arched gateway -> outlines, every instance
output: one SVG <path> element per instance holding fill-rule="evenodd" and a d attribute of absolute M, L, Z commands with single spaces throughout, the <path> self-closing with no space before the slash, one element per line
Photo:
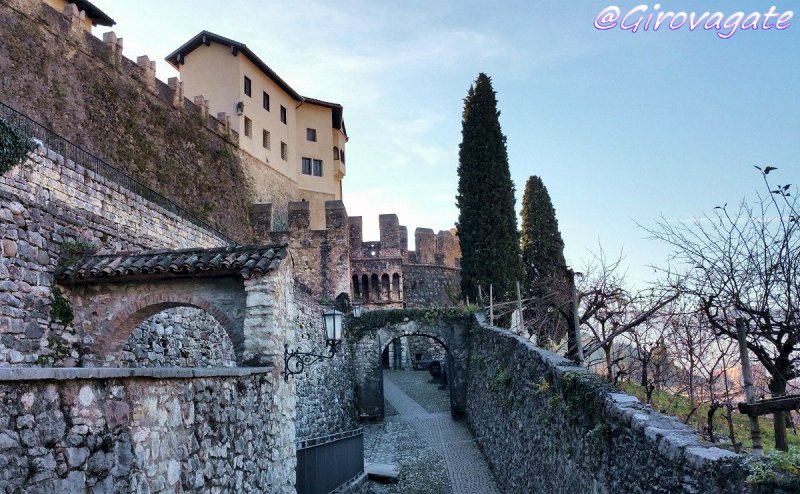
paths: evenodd
<path fill-rule="evenodd" d="M 423 336 L 437 340 L 444 348 L 446 353 L 448 380 L 451 408 L 451 413 L 454 418 L 460 418 L 466 410 L 466 398 L 469 316 L 458 316 L 436 317 L 424 310 L 394 310 L 371 312 L 363 315 L 361 320 L 351 319 L 349 326 L 354 329 L 347 336 L 352 345 L 356 375 L 356 389 L 360 416 L 365 419 L 380 419 L 384 418 L 383 369 L 381 358 L 385 346 L 395 339 L 407 336 Z"/>

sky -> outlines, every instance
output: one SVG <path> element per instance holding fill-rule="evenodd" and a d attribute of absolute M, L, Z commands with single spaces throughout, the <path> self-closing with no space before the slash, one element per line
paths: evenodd
<path fill-rule="evenodd" d="M 378 214 L 395 213 L 413 236 L 414 228 L 450 229 L 459 218 L 455 203 L 463 99 L 480 71 L 493 77 L 519 210 L 526 179 L 539 175 L 549 190 L 562 234 L 568 263 L 579 269 L 601 247 L 610 257 L 623 253 L 631 282 L 641 285 L 655 276 L 650 264 L 662 265 L 670 252 L 637 225 L 653 226 L 656 220 L 690 221 L 725 203 L 735 203 L 761 190 L 761 177 L 753 166 L 776 166 L 776 182 L 800 184 L 800 4 L 794 1 L 680 0 L 647 3 L 591 0 L 561 1 L 348 0 L 324 1 L 92 0 L 118 23 L 113 29 L 124 41 L 124 54 L 132 59 L 145 54 L 157 61 L 157 76 L 164 81 L 177 73 L 162 59 L 204 28 L 246 44 L 300 94 L 342 104 L 349 137 L 343 199 L 350 216 L 363 216 L 365 240 L 378 240 Z M 798 9 L 785 30 L 737 30 L 728 40 L 718 37 L 731 29 L 645 28 L 648 14 L 723 12 L 725 22 L 738 11 L 764 13 L 773 5 L 777 14 Z M 647 11 L 629 18 L 628 24 L 645 15 L 637 33 L 615 27 L 602 31 L 595 26 L 597 15 L 615 5 L 623 15 L 641 4 Z M 99 37 L 107 28 L 93 30 Z"/>

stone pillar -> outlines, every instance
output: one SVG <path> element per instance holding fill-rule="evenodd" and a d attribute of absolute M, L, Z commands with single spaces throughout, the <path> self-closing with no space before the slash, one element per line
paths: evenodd
<path fill-rule="evenodd" d="M 168 79 L 168 85 L 171 91 L 171 102 L 172 106 L 178 108 L 182 108 L 184 103 L 184 87 L 183 82 L 179 81 L 178 77 L 172 77 Z"/>
<path fill-rule="evenodd" d="M 155 92 L 155 81 L 156 65 L 155 61 L 151 61 L 147 55 L 137 57 L 137 64 L 143 71 L 143 82 L 150 92 Z"/>
<path fill-rule="evenodd" d="M 354 348 L 350 354 L 355 356 L 354 366 L 356 385 L 356 394 L 359 416 L 363 419 L 384 419 L 383 371 L 381 363 L 382 353 L 382 346 L 380 336 L 374 332 L 364 336 L 352 344 Z"/>
<path fill-rule="evenodd" d="M 343 201 L 326 201 L 325 206 L 327 236 L 325 254 L 322 260 L 323 265 L 321 270 L 325 277 L 323 281 L 323 291 L 329 298 L 334 299 L 341 293 L 350 294 L 351 271 L 350 266 L 350 241 L 348 216 Z"/>
<path fill-rule="evenodd" d="M 436 238 L 432 229 L 424 228 L 417 228 L 415 231 L 415 238 L 417 262 L 421 264 L 435 264 L 436 242 Z"/>
<path fill-rule="evenodd" d="M 118 64 L 122 57 L 123 45 L 123 38 L 118 38 L 112 30 L 108 32 L 104 33 L 102 38 L 104 43 L 108 46 L 111 56 L 109 61 L 114 65 Z"/>
<path fill-rule="evenodd" d="M 383 214 L 379 216 L 379 224 L 381 248 L 381 256 L 400 256 L 401 240 L 401 235 L 398 217 L 396 214 Z"/>
<path fill-rule="evenodd" d="M 193 100 L 200 110 L 201 119 L 204 125 L 206 125 L 208 121 L 209 107 L 209 101 L 205 99 L 203 95 L 195 96 Z"/>
<path fill-rule="evenodd" d="M 283 370 L 284 344 L 294 345 L 296 337 L 295 321 L 297 311 L 294 300 L 294 284 L 291 263 L 284 259 L 277 271 L 272 272 L 265 276 L 245 280 L 245 290 L 247 294 L 244 324 L 244 361 L 268 359 L 274 362 L 277 368 Z"/>
<path fill-rule="evenodd" d="M 303 230 L 309 230 L 310 226 L 310 218 L 309 203 L 305 201 L 299 202 L 289 202 L 288 207 L 288 217 L 291 234 L 296 234 Z"/>
<path fill-rule="evenodd" d="M 250 218 L 256 237 L 256 242 L 262 244 L 269 243 L 270 239 L 270 235 L 272 228 L 272 204 L 253 204 L 251 207 Z"/>
<path fill-rule="evenodd" d="M 361 216 L 357 216 L 355 217 L 349 217 L 348 221 L 349 223 L 349 235 L 350 249 L 353 256 L 360 256 L 361 245 L 363 241 L 363 220 Z"/>

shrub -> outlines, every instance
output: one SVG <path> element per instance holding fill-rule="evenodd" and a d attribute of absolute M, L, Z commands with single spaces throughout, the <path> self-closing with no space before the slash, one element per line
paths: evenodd
<path fill-rule="evenodd" d="M 31 139 L 20 129 L 0 118 L 0 174 L 3 174 L 15 166 L 19 165 L 25 158 L 27 154 L 35 150 L 35 146 Z"/>

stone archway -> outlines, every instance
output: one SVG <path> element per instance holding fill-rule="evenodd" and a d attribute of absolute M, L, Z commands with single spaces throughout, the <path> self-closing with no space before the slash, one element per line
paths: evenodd
<path fill-rule="evenodd" d="M 381 360 L 384 346 L 395 339 L 407 336 L 422 336 L 432 338 L 440 342 L 445 349 L 447 356 L 448 388 L 450 396 L 451 414 L 454 418 L 462 418 L 466 409 L 466 398 L 469 320 L 466 316 L 462 319 L 456 318 L 415 320 L 409 317 L 399 323 L 386 323 L 380 326 L 364 329 L 357 337 L 350 340 L 356 373 L 356 389 L 359 412 L 362 419 L 383 419 L 385 413 L 383 397 L 383 366 Z M 400 310 L 396 313 L 414 313 Z"/>

